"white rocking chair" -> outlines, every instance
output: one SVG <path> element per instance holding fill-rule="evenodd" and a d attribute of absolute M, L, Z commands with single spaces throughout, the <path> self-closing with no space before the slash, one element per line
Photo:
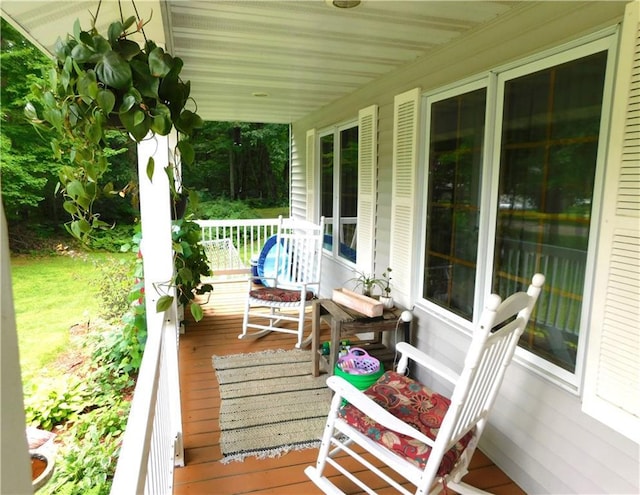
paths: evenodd
<path fill-rule="evenodd" d="M 311 306 L 313 299 L 319 295 L 320 287 L 324 217 L 316 224 L 302 220 L 284 219 L 280 216 L 275 246 L 275 257 L 270 271 L 259 278 L 265 287 L 255 288 L 253 279 L 249 280 L 249 289 L 244 316 L 242 334 L 237 338 L 259 338 L 271 332 L 283 332 L 297 335 L 296 348 L 305 347 L 311 341 L 311 335 L 303 341 L 306 309 Z M 297 322 L 296 329 L 278 326 L 283 322 Z M 259 330 L 248 334 L 250 328 Z"/>
<path fill-rule="evenodd" d="M 528 321 L 544 282 L 544 275 L 536 274 L 527 292 L 517 292 L 502 302 L 500 297 L 494 294 L 490 296 L 473 336 L 461 374 L 457 374 L 429 356 L 406 343 L 399 343 L 396 348 L 402 355 L 396 372 L 387 372 L 366 391 L 361 391 L 339 376 L 330 376 L 326 383 L 335 391 L 322 440 L 316 465 L 305 468 L 306 475 L 326 494 L 341 494 L 348 486 L 348 480 L 332 471 L 325 473 L 328 463 L 367 493 L 376 494 L 375 490 L 354 474 L 352 457 L 378 476 L 366 476 L 369 484 L 384 482 L 405 495 L 437 493 L 445 486 L 459 493 L 485 493 L 460 481 L 465 474 L 498 392 L 506 369 L 512 359 L 518 340 Z M 454 388 L 450 400 L 419 383 L 407 377 L 409 359 L 452 384 Z M 375 456 L 399 475 L 379 465 L 371 456 Z M 352 448 L 355 443 L 367 452 Z M 335 456 L 344 451 L 350 456 Z"/>

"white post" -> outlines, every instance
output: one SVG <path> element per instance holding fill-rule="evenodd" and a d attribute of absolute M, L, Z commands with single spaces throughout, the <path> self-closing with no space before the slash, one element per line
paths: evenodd
<path fill-rule="evenodd" d="M 169 294 L 167 284 L 173 277 L 173 256 L 171 236 L 170 193 L 168 178 L 165 169 L 169 162 L 168 138 L 164 136 L 155 135 L 147 138 L 138 144 L 138 169 L 142 234 L 141 248 L 143 262 L 148 328 L 162 328 L 162 322 L 165 317 L 174 318 L 170 309 L 165 314 L 154 311 L 156 304 L 161 295 Z M 155 161 L 154 169 L 150 180 L 148 174 L 148 165 L 150 157 Z"/>
<path fill-rule="evenodd" d="M 178 466 L 184 466 L 184 451 L 182 439 L 182 430 L 178 365 L 178 330 L 177 305 L 175 300 L 171 308 L 163 314 L 155 312 L 155 306 L 159 297 L 164 294 L 167 288 L 164 284 L 173 277 L 173 252 L 171 240 L 171 213 L 169 180 L 165 169 L 171 161 L 171 152 L 177 144 L 177 136 L 174 130 L 169 136 L 156 136 L 151 139 L 145 140 L 138 145 L 138 159 L 140 190 L 140 204 L 142 228 L 142 244 L 147 320 L 149 329 L 164 328 L 166 333 L 164 350 L 169 380 L 168 384 L 170 400 L 171 429 L 174 434 L 174 463 Z M 147 170 L 149 157 L 153 157 L 155 164 L 151 182 L 148 177 Z M 162 289 L 159 293 L 155 290 L 154 285 Z M 171 294 L 175 296 L 175 291 L 172 287 Z"/>
<path fill-rule="evenodd" d="M 31 479 L 29 455 L 25 431 L 25 421 L 21 375 L 13 299 L 7 227 L 2 202 L 0 201 L 1 228 L 0 232 L 1 248 L 1 281 L 0 290 L 1 306 L 0 313 L 1 351 L 0 364 L 2 413 L 1 418 L 2 440 L 0 455 L 1 462 L 0 471 L 4 474 L 0 479 L 0 493 L 33 493 Z"/>

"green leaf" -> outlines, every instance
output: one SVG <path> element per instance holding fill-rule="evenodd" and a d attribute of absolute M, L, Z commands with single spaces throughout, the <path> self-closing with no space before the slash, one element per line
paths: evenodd
<path fill-rule="evenodd" d="M 92 45 L 94 49 L 97 54 L 103 55 L 112 50 L 111 44 L 104 38 L 100 35 L 94 35 L 92 38 Z M 95 59 L 96 63 L 99 59 Z"/>
<path fill-rule="evenodd" d="M 202 320 L 203 316 L 203 312 L 202 308 L 199 304 L 192 302 L 190 305 L 190 310 L 193 317 L 196 322 L 198 322 Z"/>
<path fill-rule="evenodd" d="M 112 91 L 106 89 L 102 89 L 98 92 L 96 100 L 99 106 L 107 116 L 109 114 L 113 111 L 115 104 L 116 98 Z"/>
<path fill-rule="evenodd" d="M 149 157 L 149 159 L 146 168 L 146 174 L 150 182 L 152 182 L 153 174 L 154 174 L 155 162 L 153 157 Z"/>
<path fill-rule="evenodd" d="M 78 93 L 83 99 L 85 103 L 89 104 L 97 97 L 99 88 L 96 79 L 96 74 L 91 70 L 83 73 L 78 77 L 77 85 Z"/>
<path fill-rule="evenodd" d="M 180 279 L 186 282 L 192 282 L 193 280 L 193 275 L 192 271 L 188 268 L 184 267 L 179 270 L 177 274 Z"/>
<path fill-rule="evenodd" d="M 119 109 L 119 113 L 124 113 L 129 111 L 136 103 L 136 99 L 133 93 L 129 92 L 128 92 L 122 97 L 122 102 Z"/>
<path fill-rule="evenodd" d="M 90 33 L 85 31 L 81 31 L 79 37 L 77 37 L 78 40 L 89 47 L 93 47 L 93 41 L 92 37 Z"/>
<path fill-rule="evenodd" d="M 57 86 L 58 76 L 58 71 L 53 68 L 49 71 L 49 83 L 51 87 L 55 90 Z"/>
<path fill-rule="evenodd" d="M 171 119 L 171 114 L 169 109 L 166 105 L 162 104 L 158 104 L 152 113 L 152 118 L 151 129 L 158 134 L 163 135 L 167 135 L 171 130 L 173 126 Z"/>
<path fill-rule="evenodd" d="M 98 144 L 102 138 L 103 134 L 103 129 L 101 125 L 97 122 L 91 122 L 87 127 L 87 136 L 92 143 Z"/>
<path fill-rule="evenodd" d="M 71 201 L 64 201 L 63 206 L 64 210 L 66 211 L 72 215 L 76 215 L 78 213 L 78 209 L 75 203 Z"/>
<path fill-rule="evenodd" d="M 182 132 L 188 135 L 192 134 L 193 129 L 202 127 L 203 123 L 202 119 L 195 113 L 189 110 L 184 110 L 180 115 L 176 123 L 176 127 Z"/>
<path fill-rule="evenodd" d="M 169 309 L 173 303 L 174 297 L 172 296 L 166 295 L 162 295 L 158 300 L 156 304 L 156 312 L 163 312 Z"/>
<path fill-rule="evenodd" d="M 119 21 L 115 21 L 110 24 L 108 30 L 108 36 L 109 40 L 112 45 L 116 42 L 124 30 L 123 24 Z"/>
<path fill-rule="evenodd" d="M 82 31 L 79 19 L 77 19 L 74 21 L 73 30 L 73 34 L 76 39 L 80 39 L 80 38 Z"/>
<path fill-rule="evenodd" d="M 160 81 L 158 78 L 151 75 L 148 64 L 145 63 L 139 60 L 130 60 L 130 64 L 132 69 L 133 84 L 137 90 L 139 90 L 140 94 L 147 97 L 157 99 Z"/>
<path fill-rule="evenodd" d="M 85 196 L 85 191 L 83 186 L 81 182 L 77 180 L 74 180 L 65 185 L 66 194 L 75 199 Z"/>
<path fill-rule="evenodd" d="M 83 44 L 77 44 L 71 51 L 71 57 L 76 61 L 80 63 L 84 63 L 88 61 L 88 60 L 96 53 Z"/>
<path fill-rule="evenodd" d="M 195 152 L 193 147 L 189 141 L 185 140 L 179 141 L 177 146 L 180 152 L 181 157 L 183 162 L 187 165 L 191 165 L 195 158 Z"/>
<path fill-rule="evenodd" d="M 164 77 L 170 72 L 171 68 L 172 57 L 164 52 L 163 48 L 156 47 L 149 53 L 148 60 L 149 67 L 151 74 L 155 77 Z"/>
<path fill-rule="evenodd" d="M 134 126 L 138 126 L 143 122 L 144 122 L 145 117 L 145 113 L 141 110 L 137 109 L 133 111 L 133 122 Z"/>
<path fill-rule="evenodd" d="M 136 17 L 135 16 L 131 16 L 125 20 L 123 26 L 123 30 L 126 30 L 133 25 L 136 21 Z"/>
<path fill-rule="evenodd" d="M 43 111 L 43 117 L 54 127 L 60 132 L 62 132 L 62 122 L 63 124 L 62 112 L 59 110 L 54 108 L 50 108 Z"/>
<path fill-rule="evenodd" d="M 140 53 L 140 46 L 136 42 L 126 39 L 119 39 L 113 47 L 113 49 L 117 52 L 126 60 L 131 61 L 134 57 Z"/>
<path fill-rule="evenodd" d="M 147 135 L 149 128 L 143 112 L 134 107 L 128 111 L 120 114 L 120 119 L 126 129 L 138 143 Z"/>
<path fill-rule="evenodd" d="M 90 224 L 83 218 L 82 218 L 77 221 L 79 230 L 84 234 L 88 233 L 92 230 Z"/>
<path fill-rule="evenodd" d="M 79 226 L 79 222 L 76 220 L 72 220 L 69 225 L 65 224 L 65 227 L 69 233 L 73 236 L 78 239 L 82 239 L 82 234 L 80 229 Z"/>
<path fill-rule="evenodd" d="M 59 36 L 54 45 L 54 54 L 59 61 L 62 62 L 70 55 L 71 51 L 69 47 L 67 42 L 63 41 Z"/>
<path fill-rule="evenodd" d="M 100 61 L 97 63 L 95 68 L 98 79 L 107 85 L 119 89 L 125 89 L 131 84 L 132 78 L 131 69 L 128 63 L 116 52 L 111 50 L 104 54 Z"/>
<path fill-rule="evenodd" d="M 48 91 L 44 93 L 43 97 L 43 101 L 46 107 L 53 108 L 57 108 L 57 102 L 55 96 L 49 91 Z"/>

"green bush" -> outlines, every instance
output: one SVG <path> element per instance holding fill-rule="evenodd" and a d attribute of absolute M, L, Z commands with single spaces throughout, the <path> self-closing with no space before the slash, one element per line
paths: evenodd
<path fill-rule="evenodd" d="M 189 206 L 188 212 L 192 214 L 195 219 L 247 219 L 256 218 L 256 212 L 244 202 L 225 199 L 217 199 L 212 201 L 202 201 L 194 206 Z"/>
<path fill-rule="evenodd" d="M 120 447 L 120 438 L 125 429 L 130 407 L 129 401 L 114 400 L 81 416 L 69 431 L 73 431 L 73 441 L 66 443 L 60 450 L 57 457 L 62 461 L 57 462 L 55 471 L 51 481 L 43 489 L 44 494 L 54 494 L 83 495 L 88 494 L 105 495 L 109 494 Z"/>
<path fill-rule="evenodd" d="M 79 414 L 85 409 L 88 400 L 85 382 L 72 375 L 66 375 L 38 383 L 34 382 L 29 385 L 30 390 L 25 391 L 25 418 L 27 424 L 44 430 L 51 431 L 53 427 L 77 419 Z"/>
<path fill-rule="evenodd" d="M 102 262 L 95 262 L 96 268 L 96 273 L 93 283 L 95 285 L 97 294 L 100 300 L 100 316 L 110 321 L 119 318 L 128 311 L 130 304 L 130 300 L 129 293 L 134 271 L 134 262 L 133 258 L 109 258 Z"/>
<path fill-rule="evenodd" d="M 106 370 L 113 376 L 128 375 L 137 372 L 140 366 L 147 336 L 146 323 L 146 309 L 144 295 L 143 267 L 142 258 L 138 255 L 141 236 L 137 233 L 131 238 L 131 242 L 122 246 L 120 251 L 137 253 L 133 265 L 129 264 L 128 277 L 124 275 L 125 269 L 114 270 L 105 276 L 106 284 L 112 284 L 107 290 L 117 291 L 118 294 L 103 294 L 103 301 L 107 304 L 111 304 L 112 314 L 121 316 L 122 327 L 116 330 L 110 329 L 100 334 L 94 342 L 92 356 L 93 360 Z"/>
<path fill-rule="evenodd" d="M 91 249 L 112 252 L 120 252 L 121 246 L 127 244 L 131 239 L 137 227 L 135 225 L 117 224 L 113 228 L 107 229 L 96 229 L 92 232 L 90 242 Z"/>

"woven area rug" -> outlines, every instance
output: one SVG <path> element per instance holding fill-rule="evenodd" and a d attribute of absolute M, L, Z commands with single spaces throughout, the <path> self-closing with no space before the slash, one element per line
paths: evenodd
<path fill-rule="evenodd" d="M 330 405 L 331 395 L 326 385 L 326 376 L 311 377 L 311 351 L 295 350 L 286 351 L 280 350 L 227 356 L 213 356 L 212 360 L 220 386 L 221 407 L 220 411 L 221 447 L 224 463 L 250 456 L 261 458 L 278 456 L 289 451 L 318 447 Z"/>

